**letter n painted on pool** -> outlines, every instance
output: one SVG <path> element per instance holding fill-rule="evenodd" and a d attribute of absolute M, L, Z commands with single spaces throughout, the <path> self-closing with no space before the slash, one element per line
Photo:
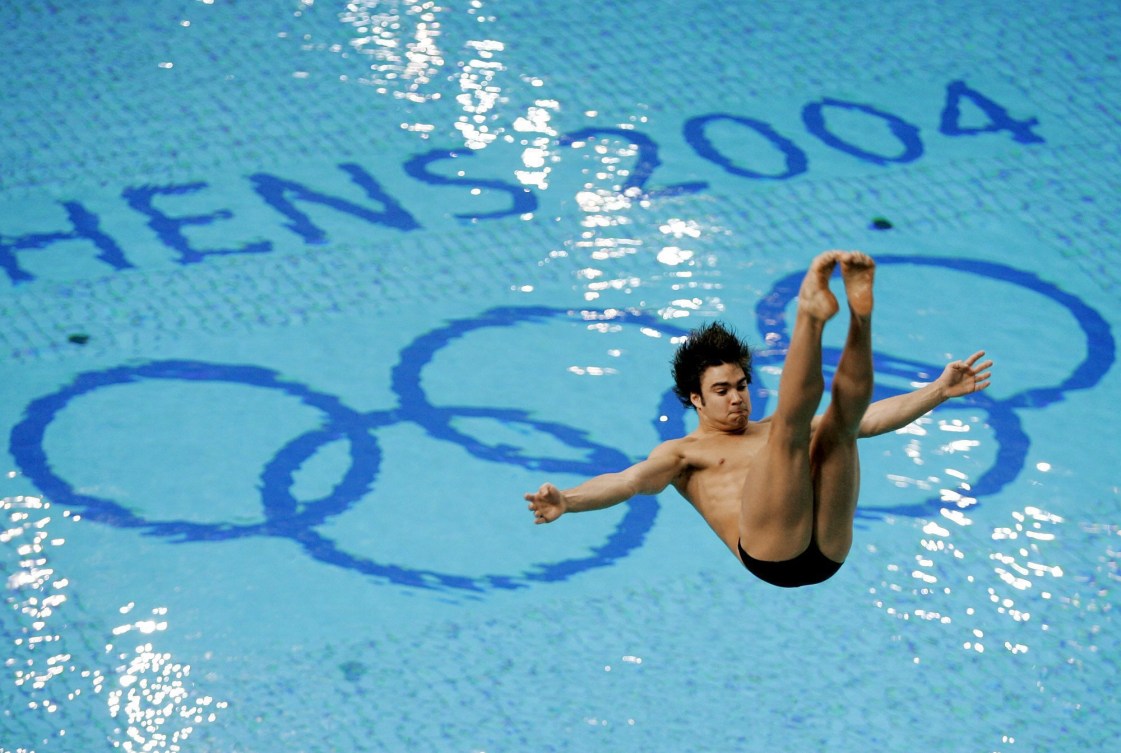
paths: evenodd
<path fill-rule="evenodd" d="M 319 192 L 299 183 L 266 173 L 259 173 L 249 176 L 254 189 L 267 203 L 290 220 L 285 226 L 309 244 L 325 243 L 328 238 L 326 231 L 314 224 L 308 216 L 297 208 L 293 201 L 300 201 L 322 205 L 370 222 L 409 231 L 421 228 L 420 224 L 400 203 L 384 190 L 375 178 L 358 165 L 350 163 L 338 165 L 366 194 L 369 198 L 381 203 L 384 209 L 376 211 L 347 200 Z"/>
<path fill-rule="evenodd" d="M 66 212 L 71 227 L 70 231 L 28 234 L 14 237 L 6 236 L 0 233 L 0 265 L 13 283 L 28 282 L 36 277 L 19 265 L 15 252 L 42 249 L 56 242 L 75 240 L 89 240 L 99 251 L 96 258 L 117 270 L 131 268 L 135 265 L 127 261 L 122 250 L 112 238 L 100 230 L 100 219 L 79 202 L 60 202 Z"/>
<path fill-rule="evenodd" d="M 187 216 L 170 216 L 154 206 L 153 201 L 157 195 L 184 195 L 206 189 L 208 184 L 201 182 L 164 186 L 146 186 L 125 188 L 121 194 L 131 208 L 149 217 L 148 224 L 164 244 L 178 252 L 182 264 L 199 262 L 211 255 L 266 253 L 272 250 L 272 243 L 261 241 L 244 245 L 238 248 L 201 250 L 192 248 L 182 229 L 190 225 L 208 225 L 218 220 L 230 219 L 234 216 L 229 210 L 221 209 L 207 214 Z"/>
<path fill-rule="evenodd" d="M 498 218 L 529 213 L 535 211 L 538 205 L 536 197 L 532 191 L 527 188 L 496 180 L 461 177 L 451 178 L 428 171 L 428 166 L 434 162 L 475 156 L 475 152 L 470 150 L 435 150 L 414 156 L 403 165 L 405 172 L 414 178 L 431 185 L 461 185 L 476 189 L 488 188 L 506 192 L 511 195 L 513 201 L 509 209 L 483 213 L 459 213 L 454 215 L 457 219 L 473 220 Z"/>

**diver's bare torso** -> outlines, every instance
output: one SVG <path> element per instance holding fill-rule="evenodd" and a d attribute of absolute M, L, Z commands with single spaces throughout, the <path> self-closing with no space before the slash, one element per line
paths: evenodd
<path fill-rule="evenodd" d="M 745 484 L 750 467 L 770 433 L 770 419 L 750 422 L 739 432 L 697 432 L 666 443 L 680 456 L 684 470 L 673 480 L 673 486 L 685 499 L 691 503 L 732 552 L 736 554 L 740 535 L 740 514 Z"/>

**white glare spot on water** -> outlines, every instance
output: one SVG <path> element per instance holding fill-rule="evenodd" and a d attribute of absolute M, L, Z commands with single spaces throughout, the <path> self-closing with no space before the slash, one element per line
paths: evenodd
<path fill-rule="evenodd" d="M 513 129 L 528 136 L 523 141 L 522 163 L 525 169 L 516 170 L 515 175 L 522 184 L 543 189 L 549 188 L 548 178 L 553 168 L 551 164 L 559 159 L 555 152 L 554 143 L 557 132 L 550 124 L 553 112 L 560 108 L 557 100 L 539 99 L 526 110 L 525 114 L 516 118 L 513 123 Z"/>
<path fill-rule="evenodd" d="M 703 299 L 697 298 L 691 299 L 676 299 L 658 312 L 662 319 L 668 320 L 687 317 L 693 312 L 699 310 L 704 303 Z"/>
<path fill-rule="evenodd" d="M 1059 552 L 1047 549 L 1061 536 L 1063 518 L 1033 505 L 1007 513 L 1010 519 L 987 530 L 972 520 L 972 527 L 946 525 L 945 521 L 962 522 L 966 519 L 959 510 L 943 509 L 942 520 L 930 520 L 920 523 L 919 552 L 907 563 L 888 563 L 885 580 L 871 592 L 878 595 L 873 603 L 888 615 L 905 622 L 912 631 L 919 625 L 937 625 L 963 650 L 997 657 L 1027 654 L 1050 628 L 1046 613 L 1055 591 L 1063 587 L 1067 573 L 1054 558 Z M 929 635 L 926 646 L 947 645 Z M 917 645 L 922 641 L 914 634 L 910 640 Z M 1065 602 L 1077 606 L 1077 598 Z"/>
<path fill-rule="evenodd" d="M 656 255 L 659 262 L 668 266 L 676 266 L 690 261 L 694 255 L 693 251 L 684 249 L 674 246 L 666 246 Z"/>
<path fill-rule="evenodd" d="M 619 373 L 618 370 L 610 367 L 588 366 L 569 366 L 567 371 L 579 376 L 600 376 L 615 375 Z"/>
<path fill-rule="evenodd" d="M 170 653 L 157 651 L 151 641 L 136 646 L 132 655 L 121 654 L 120 658 L 129 662 L 118 670 L 117 688 L 107 694 L 107 705 L 110 716 L 123 719 L 128 726 L 122 731 L 124 739 L 114 742 L 115 746 L 129 752 L 164 750 L 179 751 L 180 747 L 201 723 L 214 721 L 217 710 L 226 708 L 227 704 L 207 696 L 193 695 L 190 686 L 190 666 L 175 662 Z M 166 628 L 166 624 L 147 620 L 120 627 L 137 630 L 146 634 Z"/>
<path fill-rule="evenodd" d="M 380 0 L 358 0 L 347 4 L 338 17 L 341 22 L 353 29 L 353 36 L 346 47 L 332 45 L 324 47 L 346 58 L 353 52 L 365 63 L 366 73 L 358 79 L 360 83 L 372 86 L 380 93 L 393 92 L 394 96 L 413 102 L 439 100 L 441 93 L 431 90 L 433 82 L 446 60 L 438 43 L 441 35 L 440 15 L 445 9 L 430 0 L 402 0 L 388 4 Z"/>
<path fill-rule="evenodd" d="M 958 510 L 941 509 L 941 515 L 947 519 L 960 526 L 967 526 L 972 525 L 973 521 L 961 512 Z"/>
<path fill-rule="evenodd" d="M 579 191 L 574 198 L 582 211 L 595 215 L 583 219 L 583 224 L 588 227 L 605 227 L 617 224 L 627 224 L 626 222 L 618 221 L 601 213 L 616 212 L 629 209 L 632 203 L 630 198 L 614 190 L 600 189 Z"/>
<path fill-rule="evenodd" d="M 153 639 L 168 629 L 167 608 L 156 607 L 91 639 L 89 626 L 96 621 L 78 607 L 71 580 L 58 574 L 52 562 L 54 551 L 66 544 L 57 527 L 71 525 L 81 517 L 64 512 L 55 518 L 50 503 L 34 496 L 0 498 L 0 568 L 7 572 L 5 604 L 16 614 L 8 633 L 11 639 L 0 683 L 0 696 L 18 695 L 23 701 L 24 730 L 35 738 L 19 742 L 6 732 L 0 750 L 28 751 L 64 738 L 68 749 L 87 749 L 108 739 L 114 747 L 132 753 L 179 750 L 188 737 L 203 724 L 212 722 L 225 703 L 194 692 L 189 666 L 175 661 L 169 652 L 157 650 Z M 125 652 L 112 656 L 115 644 L 131 633 L 140 641 L 131 654 Z M 133 615 L 137 604 L 131 600 L 115 608 L 119 615 Z M 123 715 L 128 724 L 124 729 L 114 720 Z M 94 645 L 105 645 L 102 653 Z"/>
<path fill-rule="evenodd" d="M 936 522 L 932 521 L 925 524 L 922 530 L 924 534 L 945 537 L 950 535 L 949 530 L 943 527 Z"/>
<path fill-rule="evenodd" d="M 460 91 L 455 100 L 461 107 L 463 113 L 454 124 L 454 128 L 462 133 L 466 147 L 473 149 L 482 149 L 494 141 L 500 132 L 487 124 L 487 115 L 499 105 L 502 91 L 497 82 L 498 75 L 507 69 L 497 58 L 497 54 L 505 50 L 505 46 L 501 41 L 489 40 L 471 40 L 465 46 L 476 54 L 461 64 L 458 80 Z"/>
<path fill-rule="evenodd" d="M 674 218 L 659 226 L 659 230 L 666 235 L 670 235 L 678 239 L 684 237 L 699 238 L 702 234 L 700 224 L 693 220 L 685 220 Z"/>

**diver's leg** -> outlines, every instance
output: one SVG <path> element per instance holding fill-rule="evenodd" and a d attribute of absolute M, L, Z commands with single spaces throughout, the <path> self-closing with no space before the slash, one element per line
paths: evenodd
<path fill-rule="evenodd" d="M 768 438 L 749 467 L 741 503 L 739 534 L 741 546 L 753 557 L 763 560 L 782 560 L 792 558 L 805 550 L 811 535 L 814 516 L 814 490 L 810 467 L 811 422 L 820 403 L 824 388 L 821 340 L 825 324 L 838 310 L 837 300 L 829 288 L 829 280 L 842 252 L 826 252 L 813 259 L 800 288 L 794 326 L 779 385 L 777 407 L 771 419 Z"/>
<path fill-rule="evenodd" d="M 815 432 L 810 452 L 815 496 L 814 535 L 821 552 L 834 561 L 843 562 L 850 548 L 859 489 L 859 461 L 857 446 L 859 426 L 872 397 L 874 368 L 872 359 L 871 322 L 875 263 L 865 254 L 851 253 L 841 259 L 840 264 L 851 315 L 849 331 L 831 388 L 831 403 Z"/>

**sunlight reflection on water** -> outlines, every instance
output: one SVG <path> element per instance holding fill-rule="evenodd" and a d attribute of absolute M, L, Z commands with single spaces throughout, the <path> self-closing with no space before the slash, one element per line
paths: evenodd
<path fill-rule="evenodd" d="M 4 631 L 10 641 L 0 691 L 10 707 L 6 716 L 17 713 L 22 723 L 36 730 L 32 737 L 11 750 L 76 749 L 108 740 L 112 746 L 128 752 L 177 751 L 198 727 L 214 721 L 227 703 L 194 692 L 190 666 L 174 660 L 170 652 L 157 650 L 154 636 L 168 629 L 167 608 L 157 607 L 131 621 L 104 631 L 89 627 L 88 619 L 77 611 L 73 582 L 54 567 L 53 556 L 66 543 L 62 530 L 66 524 L 76 524 L 81 516 L 53 509 L 51 503 L 32 495 L 0 498 L 4 529 L 0 534 L 1 562 L 6 579 Z M 118 610 L 121 615 L 133 614 L 136 603 L 130 602 Z M 8 753 L 13 740 L 4 740 L 0 753 Z M 126 647 L 132 637 L 137 645 Z"/>

